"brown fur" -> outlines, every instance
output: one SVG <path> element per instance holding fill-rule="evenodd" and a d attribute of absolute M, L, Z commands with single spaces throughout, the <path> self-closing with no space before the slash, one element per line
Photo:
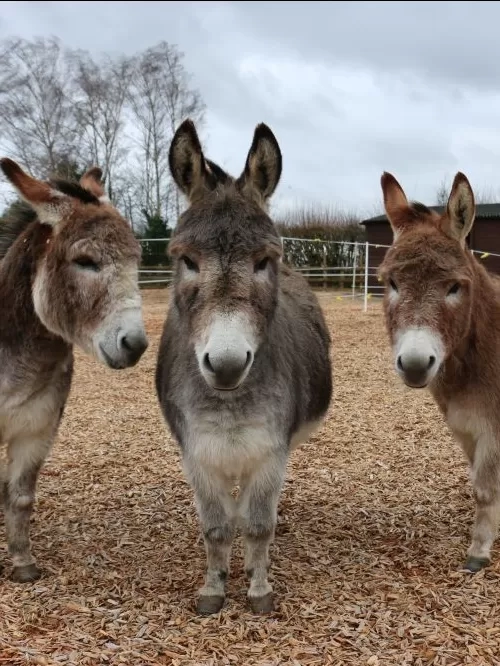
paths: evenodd
<path fill-rule="evenodd" d="M 8 463 L 3 488 L 8 545 L 14 564 L 13 578 L 18 581 L 31 580 L 40 576 L 29 545 L 29 519 L 34 501 L 37 475 L 55 438 L 70 390 L 73 366 L 73 345 L 77 345 L 111 367 L 127 367 L 137 362 L 147 345 L 143 328 L 137 277 L 140 247 L 128 224 L 112 206 L 99 200 L 102 187 L 98 179 L 101 170 L 93 169 L 86 173 L 79 184 L 62 181 L 42 182 L 30 177 L 13 160 L 3 159 L 1 163 L 3 171 L 25 202 L 15 207 L 0 231 L 0 301 L 3 307 L 0 322 L 0 443 L 7 446 Z"/>
<path fill-rule="evenodd" d="M 476 518 L 466 568 L 474 572 L 489 562 L 491 546 L 497 533 L 500 503 L 500 283 L 466 247 L 465 241 L 474 221 L 475 207 L 472 189 L 465 176 L 459 172 L 455 178 L 446 210 L 440 217 L 420 204 L 409 204 L 396 179 L 385 173 L 381 180 L 387 214 L 395 234 L 393 243 L 379 269 L 380 275 L 385 283 L 384 308 L 387 330 L 396 354 L 398 341 L 405 330 L 426 328 L 443 343 L 439 368 L 430 369 L 435 373 L 427 386 L 465 453 L 470 464 L 472 482 L 476 499 Z"/>

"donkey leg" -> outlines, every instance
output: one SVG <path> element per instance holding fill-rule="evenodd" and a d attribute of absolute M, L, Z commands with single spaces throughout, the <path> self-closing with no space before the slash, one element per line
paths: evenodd
<path fill-rule="evenodd" d="M 474 573 L 489 565 L 491 560 L 491 548 L 497 536 L 500 517 L 500 458 L 495 450 L 487 450 L 486 445 L 481 442 L 477 448 L 471 471 L 471 476 L 476 504 L 476 511 L 475 520 L 472 532 L 472 539 L 464 569 Z"/>
<path fill-rule="evenodd" d="M 188 470 L 188 477 L 194 490 L 195 502 L 202 529 L 206 554 L 206 571 L 204 584 L 199 591 L 199 597 L 197 605 L 197 613 L 201 615 L 207 615 L 219 612 L 224 605 L 225 595 L 225 584 L 229 571 L 229 562 L 232 543 L 235 532 L 235 502 L 224 479 L 217 476 L 212 476 L 202 469 Z"/>
<path fill-rule="evenodd" d="M 13 562 L 13 571 L 10 578 L 16 582 L 31 582 L 38 579 L 41 575 L 31 551 L 29 529 L 30 519 L 34 504 L 37 478 L 39 471 L 47 456 L 52 442 L 52 437 L 17 436 L 10 441 L 7 452 L 8 462 L 6 479 L 4 485 L 4 508 L 8 550 Z"/>
<path fill-rule="evenodd" d="M 273 458 L 253 474 L 244 486 L 240 502 L 240 514 L 243 521 L 243 533 L 245 548 L 245 571 L 250 580 L 247 596 L 251 610 L 255 613 L 268 613 L 273 611 L 274 605 L 272 587 L 268 580 L 268 570 L 270 565 L 269 554 L 269 549 L 274 539 L 277 520 L 277 508 L 286 469 L 286 460 L 278 458 Z"/>

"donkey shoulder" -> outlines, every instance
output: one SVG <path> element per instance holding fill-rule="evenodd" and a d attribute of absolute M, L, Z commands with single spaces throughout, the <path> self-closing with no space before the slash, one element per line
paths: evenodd
<path fill-rule="evenodd" d="M 311 325 L 316 334 L 328 348 L 332 341 L 328 327 L 326 323 L 323 311 L 316 295 L 305 278 L 298 272 L 285 265 L 282 264 L 280 268 L 280 285 L 282 305 L 285 315 L 295 323 L 307 324 L 308 329 Z"/>
<path fill-rule="evenodd" d="M 333 393 L 332 364 L 330 356 L 331 336 L 321 307 L 316 295 L 303 276 L 283 265 L 280 277 L 280 305 L 279 310 L 280 324 L 278 328 L 279 344 L 275 344 L 275 349 L 280 349 L 284 362 L 281 366 L 286 376 L 289 372 L 290 388 L 295 398 L 297 426 L 322 419 L 328 408 Z"/>

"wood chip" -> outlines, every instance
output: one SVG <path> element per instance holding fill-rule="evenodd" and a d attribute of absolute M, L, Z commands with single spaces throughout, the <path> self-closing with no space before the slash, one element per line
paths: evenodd
<path fill-rule="evenodd" d="M 56 444 L 40 478 L 31 530 L 34 552 L 45 574 L 35 585 L 14 585 L 3 572 L 0 582 L 0 665 L 134 666 L 313 665 L 333 664 L 337 666 L 471 665 L 497 663 L 500 652 L 499 610 L 500 554 L 495 546 L 492 566 L 474 577 L 458 571 L 466 555 L 474 510 L 466 463 L 428 393 L 405 388 L 395 375 L 379 302 L 372 301 L 366 314 L 360 301 L 338 301 L 333 293 L 318 293 L 333 336 L 335 396 L 325 425 L 304 446 L 293 453 L 280 502 L 276 540 L 272 548 L 270 577 L 276 593 L 277 611 L 267 618 L 248 612 L 241 538 L 234 542 L 226 606 L 218 616 L 200 619 L 194 612 L 197 590 L 203 579 L 205 555 L 191 491 L 182 473 L 178 448 L 164 427 L 154 390 L 154 366 L 169 293 L 160 289 L 143 292 L 150 345 L 140 364 L 129 370 L 113 373 L 77 352 L 74 383 Z M 5 545 L 4 524 L 0 521 L 0 542 Z"/>

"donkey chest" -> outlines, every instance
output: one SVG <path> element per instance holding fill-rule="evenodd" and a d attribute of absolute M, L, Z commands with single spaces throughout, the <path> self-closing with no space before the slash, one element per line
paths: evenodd
<path fill-rule="evenodd" d="M 491 439 L 492 425 L 481 413 L 478 409 L 468 403 L 454 402 L 450 402 L 447 407 L 446 414 L 448 424 L 454 435 L 461 445 L 464 451 L 471 461 L 473 460 L 477 443 L 483 438 Z"/>
<path fill-rule="evenodd" d="M 236 478 L 249 474 L 259 466 L 278 448 L 277 438 L 272 429 L 266 420 L 257 418 L 244 421 L 221 417 L 217 418 L 202 418 L 190 423 L 187 439 L 187 454 L 199 465 L 207 469 L 217 470 L 226 476 Z"/>

